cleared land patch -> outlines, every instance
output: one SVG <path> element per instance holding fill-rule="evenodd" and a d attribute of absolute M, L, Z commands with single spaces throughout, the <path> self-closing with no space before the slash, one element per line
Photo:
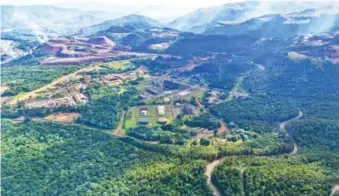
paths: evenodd
<path fill-rule="evenodd" d="M 128 60 L 122 60 L 120 61 L 114 61 L 101 65 L 101 67 L 105 67 L 106 68 L 115 70 L 124 71 L 130 67 L 134 65 Z"/>
<path fill-rule="evenodd" d="M 158 105 L 147 105 L 145 106 L 139 106 L 133 107 L 128 110 L 124 124 L 125 129 L 137 127 L 139 125 L 139 121 L 142 117 L 142 119 L 147 119 L 148 122 L 145 125 L 150 127 L 155 125 L 158 124 L 159 119 L 168 119 L 167 123 L 170 123 L 176 117 L 177 113 L 171 105 L 161 105 L 165 107 L 164 112 L 164 114 L 159 114 L 158 107 Z M 146 116 L 141 114 L 142 109 L 140 108 L 147 108 L 147 112 Z"/>
<path fill-rule="evenodd" d="M 42 120 L 47 120 L 56 122 L 65 123 L 71 123 L 81 115 L 78 113 L 73 112 L 69 113 L 65 113 L 59 112 L 61 113 L 57 113 L 51 114 L 43 118 Z"/>

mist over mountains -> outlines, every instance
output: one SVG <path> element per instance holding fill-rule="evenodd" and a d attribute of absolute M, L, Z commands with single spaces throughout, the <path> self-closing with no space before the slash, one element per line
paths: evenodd
<path fill-rule="evenodd" d="M 199 9 L 181 16 L 179 15 L 174 20 L 170 21 L 163 20 L 166 13 L 159 13 L 169 9 L 164 6 L 158 6 L 148 7 L 141 9 L 133 6 L 128 12 L 128 8 L 115 7 L 101 11 L 84 10 L 64 8 L 48 5 L 16 6 L 1 5 L 1 30 L 2 38 L 7 39 L 12 39 L 14 35 L 18 38 L 26 40 L 34 39 L 40 42 L 63 35 L 82 34 L 87 36 L 108 29 L 113 26 L 124 26 L 128 25 L 138 27 L 142 29 L 153 27 L 165 27 L 187 32 L 194 33 L 212 35 L 210 34 L 225 35 L 247 35 L 254 36 L 277 37 L 281 36 L 286 37 L 312 32 L 317 33 L 338 31 L 338 20 L 339 6 L 334 6 L 329 3 L 315 2 L 278 2 L 247 1 L 238 3 L 229 3 L 219 6 Z M 156 18 L 150 18 L 144 15 L 153 15 L 147 13 L 153 13 Z M 179 14 L 179 12 L 174 10 L 174 14 Z"/>

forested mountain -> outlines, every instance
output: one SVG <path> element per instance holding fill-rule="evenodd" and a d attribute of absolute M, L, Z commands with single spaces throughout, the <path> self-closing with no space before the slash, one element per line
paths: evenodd
<path fill-rule="evenodd" d="M 127 25 L 132 26 L 143 29 L 148 29 L 154 27 L 163 27 L 163 25 L 157 21 L 147 17 L 139 15 L 133 14 L 135 15 L 130 15 L 119 18 L 118 19 L 105 21 L 99 24 L 94 25 L 89 27 L 83 28 L 79 31 L 80 34 L 87 35 L 91 35 L 96 33 L 102 31 L 106 30 L 113 26 L 122 26 Z"/>
<path fill-rule="evenodd" d="M 309 33 L 315 33 L 315 34 L 327 32 L 335 32 L 339 30 L 338 21 L 339 23 L 339 8 L 337 13 L 329 14 L 320 14 L 319 16 L 316 10 L 308 10 L 304 12 L 284 15 L 277 14 L 273 15 L 265 15 L 257 18 L 253 18 L 241 23 L 233 24 L 221 23 L 215 24 L 210 25 L 204 32 L 206 34 L 238 35 L 245 35 L 257 37 L 271 37 L 290 38 L 296 35 L 303 35 Z"/>
<path fill-rule="evenodd" d="M 252 18 L 262 16 L 268 14 L 284 14 L 303 11 L 309 9 L 320 9 L 326 7 L 326 9 L 331 8 L 333 5 L 329 3 L 322 3 L 302 1 L 303 2 L 281 1 L 264 2 L 256 1 L 246 1 L 248 2 L 233 3 L 229 3 L 219 6 L 209 8 L 205 8 L 199 9 L 186 15 L 179 18 L 169 23 L 169 26 L 181 30 L 197 33 L 210 32 L 212 31 L 208 29 L 216 25 L 225 25 L 234 23 L 238 23 Z"/>

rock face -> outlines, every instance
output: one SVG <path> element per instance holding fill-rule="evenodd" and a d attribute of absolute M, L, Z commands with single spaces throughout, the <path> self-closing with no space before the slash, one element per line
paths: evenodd
<path fill-rule="evenodd" d="M 50 40 L 38 47 L 35 53 L 40 54 L 46 54 L 50 55 L 50 54 L 54 55 L 58 57 L 83 57 L 88 56 L 92 54 L 99 54 L 106 53 L 117 45 L 111 40 L 104 36 L 100 37 L 93 37 L 89 39 L 72 39 L 72 40 L 65 38 L 61 38 Z"/>
<path fill-rule="evenodd" d="M 64 45 L 62 45 L 54 44 L 50 42 L 47 42 L 38 47 L 36 51 L 37 53 L 46 54 L 52 54 L 56 55 L 57 53 L 63 49 Z"/>
<path fill-rule="evenodd" d="M 59 39 L 50 40 L 47 42 L 58 44 L 67 44 L 71 41 L 69 39 L 65 38 L 57 38 Z"/>

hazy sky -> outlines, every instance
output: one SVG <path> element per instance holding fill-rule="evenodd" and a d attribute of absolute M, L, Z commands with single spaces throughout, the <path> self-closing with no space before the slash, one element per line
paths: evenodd
<path fill-rule="evenodd" d="M 111 4 L 131 6 L 153 6 L 160 5 L 164 6 L 183 7 L 208 7 L 212 6 L 221 5 L 230 2 L 239 2 L 245 0 L 1 0 L 1 3 L 5 4 L 18 5 L 24 5 L 45 4 L 49 4 L 72 3 L 87 2 L 92 3 Z M 289 1 L 287 0 L 265 0 L 268 1 Z M 322 0 L 306 0 L 309 1 L 324 1 Z M 338 2 L 338 0 L 331 0 L 334 2 Z M 291 0 L 294 1 L 302 1 L 300 0 Z M 327 1 L 332 1 L 330 0 L 324 0 Z"/>
<path fill-rule="evenodd" d="M 218 6 L 228 3 L 246 1 L 244 0 L 0 0 L 0 4 L 15 5 L 55 5 L 59 7 L 68 8 L 74 8 L 87 11 L 94 11 L 92 10 L 101 11 L 105 11 L 117 14 L 117 16 L 121 16 L 133 13 L 134 14 L 139 14 L 153 18 L 158 20 L 162 22 L 167 22 L 188 13 L 200 8 Z M 262 0 L 265 1 L 290 1 L 297 2 L 302 0 Z M 323 0 L 306 0 L 309 1 L 325 1 Z M 339 1 L 339 0 L 335 0 L 332 2 Z"/>
<path fill-rule="evenodd" d="M 153 6 L 160 5 L 164 6 L 183 7 L 206 7 L 220 5 L 230 2 L 238 2 L 243 0 L 99 0 L 63 0 L 2 0 L 0 1 L 4 4 L 19 5 L 23 5 L 46 4 L 52 4 L 71 3 L 86 2 L 93 3 L 110 4 L 122 5 L 131 6 Z"/>

